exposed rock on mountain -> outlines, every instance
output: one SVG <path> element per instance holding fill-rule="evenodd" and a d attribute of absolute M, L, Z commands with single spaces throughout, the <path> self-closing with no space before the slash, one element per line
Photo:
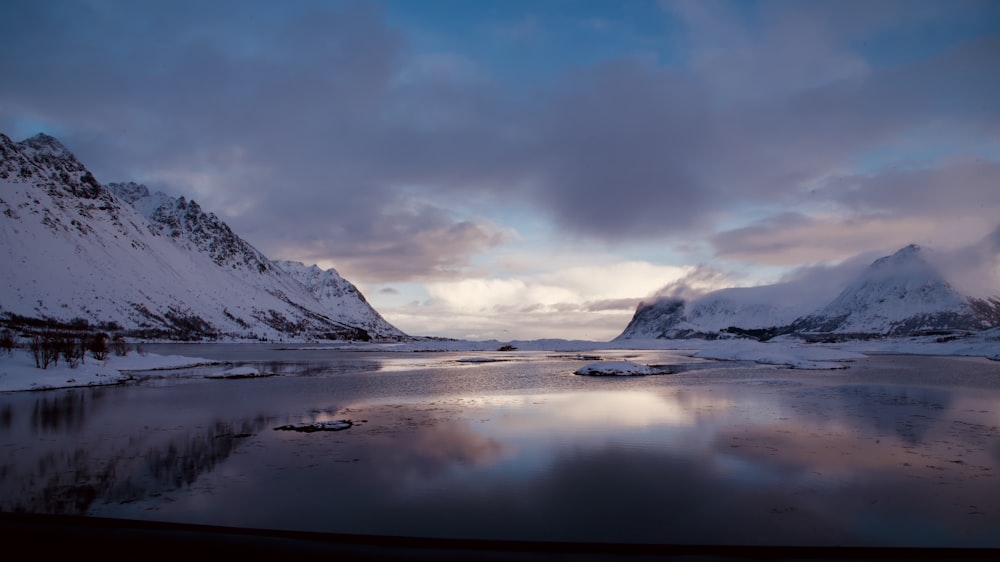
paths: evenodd
<path fill-rule="evenodd" d="M 148 218 L 159 232 L 172 238 L 178 244 L 190 250 L 208 254 L 217 265 L 234 268 L 246 268 L 264 273 L 274 269 L 273 264 L 261 253 L 236 235 L 231 228 L 213 213 L 206 213 L 194 200 L 188 201 L 184 197 L 172 198 L 158 192 L 152 195 L 146 186 L 131 182 L 106 184 L 109 190 Z"/>

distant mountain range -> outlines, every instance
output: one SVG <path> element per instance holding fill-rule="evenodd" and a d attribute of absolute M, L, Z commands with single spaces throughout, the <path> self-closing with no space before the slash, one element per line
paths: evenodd
<path fill-rule="evenodd" d="M 17 328 L 89 328 L 154 338 L 316 339 L 394 341 L 410 338 L 376 313 L 356 287 L 333 270 L 296 262 L 271 260 L 233 232 L 226 223 L 191 200 L 171 197 L 135 183 L 101 183 L 55 138 L 41 134 L 17 143 L 0 133 L 0 324 Z M 788 334 L 816 340 L 976 331 L 1000 326 L 1000 297 L 975 298 L 959 293 L 925 257 L 923 250 L 913 244 L 871 264 L 828 303 L 792 298 L 787 285 L 723 289 L 692 300 L 667 297 L 640 303 L 629 325 L 616 340 L 655 338 L 713 338 L 743 336 L 764 340 Z"/>
<path fill-rule="evenodd" d="M 783 335 L 794 335 L 814 340 L 920 335 L 982 330 L 1000 326 L 1000 297 L 980 299 L 962 295 L 924 257 L 922 248 L 910 245 L 871 264 L 829 303 L 816 305 L 788 304 L 783 296 L 789 292 L 781 285 L 726 289 L 713 292 L 689 302 L 679 298 L 666 297 L 640 303 L 630 323 L 616 340 L 659 338 L 710 338 L 742 336 L 764 340 Z"/>
<path fill-rule="evenodd" d="M 294 262 L 271 260 L 233 232 L 222 220 L 185 197 L 173 198 L 135 183 L 102 185 L 56 138 L 41 134 L 16 143 L 0 133 L 0 257 L 6 265 L 0 269 L 0 325 L 47 327 L 85 327 L 126 332 L 137 336 L 190 339 L 212 338 L 269 339 L 399 340 L 409 337 L 382 318 L 368 303 L 355 286 L 333 271 Z"/>

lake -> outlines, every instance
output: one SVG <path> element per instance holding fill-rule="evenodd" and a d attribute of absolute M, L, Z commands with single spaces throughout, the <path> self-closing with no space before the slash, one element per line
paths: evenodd
<path fill-rule="evenodd" d="M 119 386 L 0 394 L 0 510 L 321 532 L 456 538 L 692 544 L 1000 547 L 1000 363 L 978 358 L 873 356 L 839 371 L 814 371 L 693 359 L 672 351 L 502 352 L 357 352 L 262 345 L 175 345 L 147 345 L 147 351 L 233 361 L 278 376 L 235 380 L 206 379 L 218 366 L 142 375 L 137 382 Z M 572 373 L 595 357 L 671 366 L 672 374 L 640 377 L 581 377 Z M 355 425 L 344 431 L 306 433 L 274 430 L 283 424 L 350 419 Z"/>

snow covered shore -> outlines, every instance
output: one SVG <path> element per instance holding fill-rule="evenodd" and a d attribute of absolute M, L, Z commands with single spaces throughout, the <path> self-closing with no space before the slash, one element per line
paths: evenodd
<path fill-rule="evenodd" d="M 515 341 L 511 342 L 443 340 L 430 339 L 390 344 L 370 344 L 352 343 L 344 346 L 307 344 L 290 349 L 334 349 L 364 352 L 489 352 L 489 356 L 461 358 L 459 362 L 476 363 L 503 361 L 521 351 L 579 352 L 599 350 L 678 350 L 697 358 L 727 361 L 745 361 L 803 369 L 844 369 L 871 354 L 974 356 L 1000 361 L 1000 328 L 958 338 L 930 336 L 843 342 L 832 344 L 805 343 L 795 340 L 762 342 L 746 339 L 707 340 L 689 339 L 659 339 L 598 342 L 555 340 Z M 125 357 L 111 356 L 101 362 L 90 357 L 74 369 L 63 363 L 38 370 L 28 350 L 15 350 L 11 356 L 0 352 L 0 391 L 40 390 L 69 387 L 115 384 L 132 379 L 134 371 L 163 370 L 226 363 L 197 357 L 132 353 Z M 240 378 L 265 376 L 252 367 L 231 367 L 218 373 L 216 378 Z M 628 374 L 650 374 L 633 369 Z"/>
<path fill-rule="evenodd" d="M 132 379 L 131 372 L 140 371 L 176 369 L 218 363 L 207 359 L 181 356 L 132 353 L 126 356 L 109 355 L 106 359 L 100 361 L 88 356 L 83 363 L 74 368 L 61 361 L 58 365 L 51 365 L 46 369 L 37 368 L 30 351 L 15 349 L 11 356 L 0 352 L 0 391 L 45 390 L 49 389 L 117 384 Z"/>
<path fill-rule="evenodd" d="M 852 351 L 817 346 L 813 344 L 794 344 L 766 343 L 750 340 L 704 342 L 707 344 L 692 355 L 695 357 L 709 359 L 739 361 L 752 361 L 760 364 L 781 365 L 799 369 L 848 369 L 848 362 L 865 358 L 864 354 Z"/>
<path fill-rule="evenodd" d="M 980 332 L 967 337 L 955 338 L 932 336 L 928 336 L 854 342 L 846 343 L 841 347 L 861 353 L 872 354 L 930 355 L 945 356 L 960 356 L 983 357 L 996 361 L 1000 361 L 1000 328 Z"/>

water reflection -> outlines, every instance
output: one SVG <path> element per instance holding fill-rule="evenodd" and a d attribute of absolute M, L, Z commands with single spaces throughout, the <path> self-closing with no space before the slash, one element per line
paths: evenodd
<path fill-rule="evenodd" d="M 68 431 L 76 431 L 81 428 L 87 415 L 88 408 L 95 407 L 100 401 L 101 391 L 73 390 L 67 390 L 52 394 L 40 394 L 34 404 L 31 416 L 32 427 L 36 433 Z"/>
<path fill-rule="evenodd" d="M 720 387 L 492 396 L 409 402 L 364 401 L 324 414 L 368 421 L 339 434 L 262 434 L 257 439 L 267 456 L 230 458 L 225 473 L 206 474 L 210 497 L 189 492 L 172 495 L 170 505 L 155 503 L 162 517 L 169 518 L 197 511 L 199 520 L 247 526 L 381 534 L 514 539 L 756 544 L 953 545 L 999 546 L 994 532 L 1000 522 L 991 455 L 998 429 L 981 424 L 965 428 L 947 416 L 930 417 L 919 444 L 898 433 L 889 418 L 869 419 L 872 400 L 934 410 L 944 401 L 900 401 L 894 389 L 847 390 L 841 403 L 827 401 L 842 391 L 821 386 L 795 402 L 827 404 L 828 418 L 812 410 L 799 412 L 785 403 L 788 387 Z"/>
<path fill-rule="evenodd" d="M 705 369 L 679 376 L 589 380 L 571 374 L 578 359 L 549 358 L 463 365 L 444 355 L 440 367 L 424 366 L 425 356 L 399 359 L 412 368 L 369 370 L 370 360 L 346 362 L 336 376 L 296 376 L 237 381 L 195 381 L 173 386 L 112 388 L 99 395 L 88 389 L 12 399 L 0 408 L 0 420 L 7 419 L 0 443 L 0 509 L 142 518 L 251 527 L 359 533 L 482 538 L 732 544 L 813 544 L 1000 547 L 1000 502 L 995 492 L 1000 455 L 996 388 L 897 385 L 842 373 L 821 374 L 771 369 Z M 272 431 L 279 424 L 345 418 L 358 422 L 348 431 L 306 434 Z M 313 363 L 298 360 L 293 369 L 308 370 Z"/>
<path fill-rule="evenodd" d="M 141 434 L 133 434 L 124 439 L 113 439 L 81 446 L 45 447 L 19 447 L 0 464 L 0 511 L 63 514 L 87 514 L 96 503 L 127 503 L 146 498 L 153 497 L 191 485 L 202 475 L 230 456 L 242 442 L 267 424 L 267 418 L 258 417 L 233 423 L 220 421 L 196 431 L 174 436 L 164 441 L 151 443 Z M 46 428 L 79 429 L 82 417 L 78 404 L 84 401 L 75 392 L 58 399 L 56 403 L 71 406 L 63 412 L 72 412 L 69 416 L 52 414 L 50 419 L 59 420 Z M 40 400 L 34 411 L 44 411 L 52 402 Z M 69 418 L 73 423 L 62 423 Z"/>
<path fill-rule="evenodd" d="M 164 447 L 151 448 L 144 456 L 144 470 L 140 471 L 138 478 L 148 481 L 144 495 L 148 495 L 153 491 L 163 491 L 191 485 L 203 473 L 213 470 L 217 464 L 228 458 L 242 441 L 262 429 L 269 419 L 259 416 L 251 420 L 243 420 L 236 424 L 220 421 L 207 428 L 202 432 L 189 435 L 186 439 L 172 441 Z M 131 498 L 136 499 L 143 497 L 143 493 L 134 493 Z M 135 479 L 131 477 L 126 480 L 130 483 Z M 119 498 L 112 497 L 108 499 L 114 500 Z"/>
<path fill-rule="evenodd" d="M 10 428 L 13 422 L 13 408 L 9 405 L 0 406 L 0 429 L 6 429 Z"/>

